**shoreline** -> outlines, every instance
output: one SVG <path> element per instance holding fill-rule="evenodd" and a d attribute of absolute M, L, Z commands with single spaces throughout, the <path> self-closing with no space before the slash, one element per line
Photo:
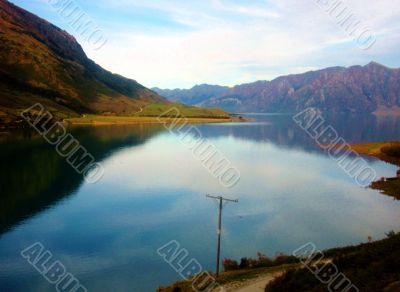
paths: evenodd
<path fill-rule="evenodd" d="M 385 162 L 396 166 L 400 166 L 400 141 L 390 141 L 386 142 L 378 142 L 372 143 L 352 144 L 351 148 L 360 154 L 369 156 L 374 157 L 380 160 Z M 394 177 L 383 177 L 371 183 L 370 188 L 380 191 L 381 194 L 386 195 L 392 197 L 396 200 L 400 200 L 400 169 L 394 175 Z"/>
<path fill-rule="evenodd" d="M 177 119 L 175 118 L 163 118 L 159 119 L 158 117 L 128 117 L 88 116 L 89 117 L 75 118 L 65 119 L 64 122 L 73 125 L 89 125 L 93 126 L 114 125 L 124 125 L 147 124 L 156 124 L 175 123 L 182 124 L 187 122 L 189 124 L 214 123 L 238 123 L 247 122 L 250 120 L 246 119 L 221 117 L 211 118 L 191 117 L 185 118 L 185 117 Z"/>
<path fill-rule="evenodd" d="M 400 167 L 400 141 L 383 141 L 381 142 L 355 143 L 349 144 L 350 149 L 360 155 L 365 156 L 371 157 L 392 165 Z M 396 200 L 400 200 L 400 169 L 395 173 L 394 172 L 393 177 L 382 177 L 378 179 L 378 176 L 373 180 L 369 186 L 370 189 L 378 190 L 383 195 L 392 197 Z"/>
<path fill-rule="evenodd" d="M 86 116 L 88 117 L 70 118 L 54 120 L 70 126 L 94 126 L 117 125 L 133 125 L 148 124 L 159 125 L 172 123 L 181 124 L 187 123 L 188 124 L 217 123 L 240 123 L 251 122 L 252 119 L 229 117 L 211 117 L 207 118 L 197 117 L 161 118 L 159 121 L 158 117 L 133 117 L 111 116 Z M 32 128 L 29 125 L 22 122 L 16 123 L 4 124 L 0 126 L 0 136 L 3 135 L 8 134 L 16 130 Z"/>

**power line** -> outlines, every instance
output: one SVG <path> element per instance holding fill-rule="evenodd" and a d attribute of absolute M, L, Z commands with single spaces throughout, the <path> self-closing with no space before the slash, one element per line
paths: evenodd
<path fill-rule="evenodd" d="M 228 199 L 221 196 L 215 197 L 217 196 L 206 195 L 207 199 L 208 198 L 219 200 L 219 214 L 218 229 L 217 233 L 218 235 L 217 254 L 216 272 L 216 276 L 217 278 L 219 277 L 220 263 L 220 257 L 221 239 L 221 234 L 222 220 L 222 216 L 223 202 L 230 202 L 237 203 L 240 201 L 236 200 Z"/>

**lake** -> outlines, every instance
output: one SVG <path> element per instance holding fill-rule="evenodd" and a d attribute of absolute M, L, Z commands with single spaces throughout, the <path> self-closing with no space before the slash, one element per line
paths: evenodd
<path fill-rule="evenodd" d="M 22 250 L 38 241 L 77 278 L 90 291 L 130 291 L 147 292 L 180 279 L 179 275 L 157 254 L 157 249 L 174 239 L 208 270 L 215 270 L 217 213 L 219 207 L 206 194 L 238 199 L 240 203 L 230 203 L 224 206 L 222 238 L 222 258 L 255 257 L 258 251 L 273 257 L 278 252 L 290 253 L 311 240 L 320 249 L 367 242 L 369 235 L 375 240 L 384 238 L 386 232 L 400 230 L 400 202 L 372 190 L 360 187 L 292 121 L 291 115 L 249 115 L 255 122 L 236 124 L 212 124 L 196 125 L 203 136 L 220 150 L 241 173 L 240 181 L 231 189 L 222 186 L 193 155 L 187 145 L 160 125 L 125 125 L 90 127 L 73 127 L 68 130 L 105 168 L 104 177 L 95 184 L 88 184 L 39 135 L 26 130 L 0 136 L 1 162 L 0 171 L 1 209 L 0 242 L 0 291 L 55 291 L 55 286 L 47 282 L 20 254 Z M 400 117 L 355 116 L 337 115 L 326 117 L 328 121 L 347 142 L 363 142 L 400 139 Z M 395 175 L 396 167 L 368 157 L 368 164 L 376 170 L 378 177 Z"/>

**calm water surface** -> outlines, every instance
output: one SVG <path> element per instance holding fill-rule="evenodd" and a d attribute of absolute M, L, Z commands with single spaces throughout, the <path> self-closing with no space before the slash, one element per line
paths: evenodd
<path fill-rule="evenodd" d="M 156 250 L 169 241 L 176 240 L 207 269 L 214 270 L 217 210 L 216 203 L 204 197 L 207 193 L 240 199 L 239 204 L 230 204 L 224 209 L 222 257 L 239 259 L 245 256 L 255 256 L 258 250 L 272 256 L 279 251 L 289 253 L 306 242 L 312 241 L 321 249 L 365 242 L 369 235 L 378 240 L 391 230 L 400 231 L 400 203 L 375 191 L 361 188 L 350 178 L 293 123 L 289 115 L 253 115 L 255 122 L 243 124 L 220 124 L 198 125 L 201 131 L 241 172 L 241 181 L 231 190 L 224 188 L 193 156 L 186 146 L 175 136 L 156 125 L 85 127 L 71 128 L 70 132 L 105 166 L 105 177 L 95 185 L 87 184 L 39 136 L 27 131 L 0 136 L 0 219 L 0 291 L 55 291 L 54 287 L 35 271 L 20 255 L 21 250 L 36 242 L 40 242 L 77 277 L 89 291 L 131 291 L 148 292 L 180 278 L 157 254 Z M 351 116 L 336 116 L 327 119 L 348 142 L 361 142 L 400 139 L 400 119 Z M 379 176 L 394 176 L 397 167 L 369 158 L 368 163 L 375 168 Z"/>

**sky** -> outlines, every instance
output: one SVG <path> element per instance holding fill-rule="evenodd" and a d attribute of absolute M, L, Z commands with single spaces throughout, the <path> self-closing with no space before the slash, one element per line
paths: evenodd
<path fill-rule="evenodd" d="M 235 0 L 11 0 L 16 4 L 60 27 L 76 37 L 89 57 L 106 69 L 137 81 L 148 87 L 172 88 L 187 88 L 204 83 L 230 86 L 262 80 L 271 80 L 279 76 L 304 72 L 334 66 L 364 65 L 373 60 L 389 67 L 400 67 L 400 0 Z M 97 35 L 102 37 L 105 43 L 102 47 L 89 42 L 71 23 L 71 18 L 61 12 L 61 6 L 69 1 L 77 13 L 85 13 L 83 19 L 91 20 Z M 357 24 L 357 29 L 351 29 L 350 23 Z"/>

